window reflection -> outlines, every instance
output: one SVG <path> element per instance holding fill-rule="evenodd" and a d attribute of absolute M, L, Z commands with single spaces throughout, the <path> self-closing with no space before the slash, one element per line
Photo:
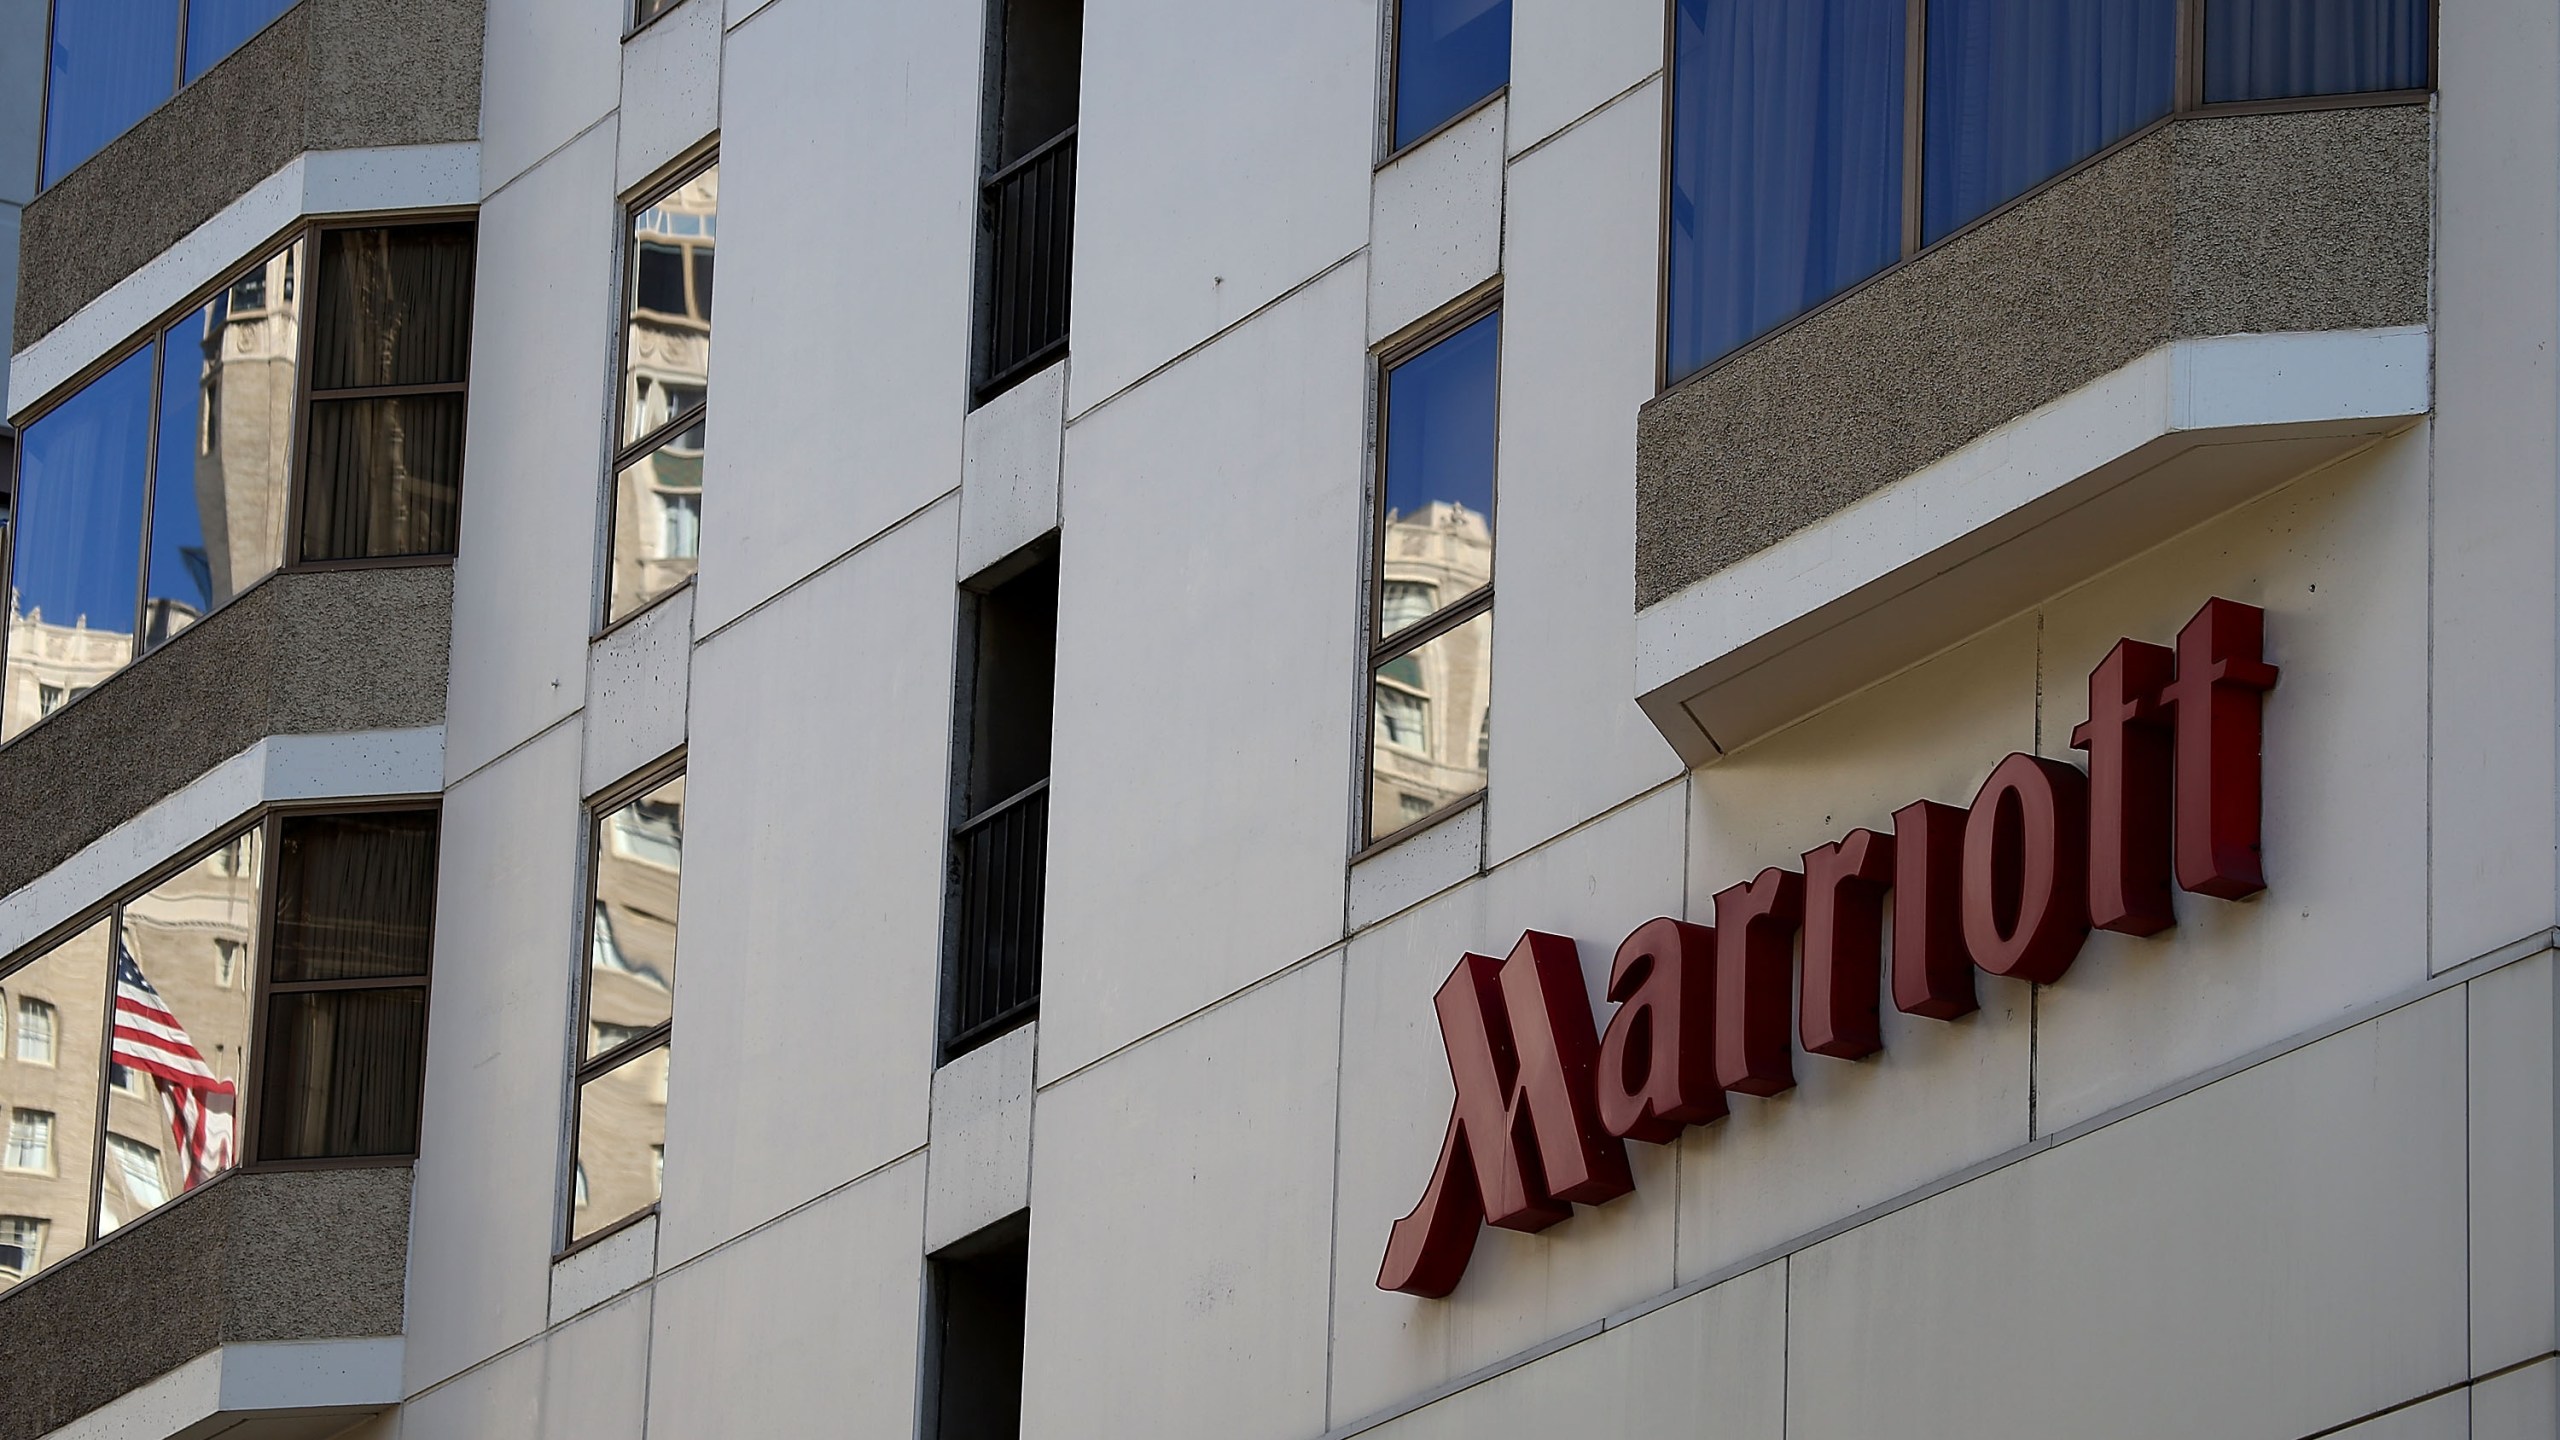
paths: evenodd
<path fill-rule="evenodd" d="M 50 1009 L 54 1024 L 46 1054 L 28 1055 L 21 1031 L 0 1066 L 0 1226 L 0 1290 L 77 1251 L 88 1241 L 91 1196 L 98 1167 L 97 1130 L 101 1070 L 106 1042 L 105 1005 L 113 944 L 114 922 L 103 919 L 0 979 L 13 1007 L 32 1000 Z"/>
<path fill-rule="evenodd" d="M 662 1169 L 683 841 L 684 780 L 680 774 L 595 815 L 588 967 L 582 985 L 583 1031 L 578 1052 L 576 1142 L 566 1241 L 574 1245 L 632 1217 L 657 1202 Z"/>
<path fill-rule="evenodd" d="M 632 213 L 618 449 L 614 463 L 612 563 L 607 608 L 608 624 L 635 612 L 689 579 L 697 569 L 700 536 L 701 480 L 712 312 L 718 171 L 713 164 Z"/>
<path fill-rule="evenodd" d="M 1424 818 L 1485 788 L 1492 617 L 1487 611 L 1377 667 L 1373 676 L 1370 806 L 1372 834 L 1385 834 Z"/>
<path fill-rule="evenodd" d="M 5 711 L 0 711 L 0 738 L 14 735 L 127 664 L 133 655 L 151 420 L 154 351 L 145 347 L 24 429 L 13 541 L 12 601 L 6 654 Z"/>
<path fill-rule="evenodd" d="M 47 79 L 43 180 L 51 184 L 133 126 L 185 83 L 192 83 L 291 6 L 291 0 L 53 0 L 52 43 Z"/>
<path fill-rule="evenodd" d="M 582 1183 L 574 1193 L 569 1233 L 571 1244 L 588 1238 L 656 1204 L 660 1196 L 669 1049 L 663 1044 L 580 1085 L 576 1168 Z"/>
<path fill-rule="evenodd" d="M 1394 145 L 1401 149 L 1507 84 L 1511 63 L 1511 0 L 1400 0 L 1397 12 Z"/>

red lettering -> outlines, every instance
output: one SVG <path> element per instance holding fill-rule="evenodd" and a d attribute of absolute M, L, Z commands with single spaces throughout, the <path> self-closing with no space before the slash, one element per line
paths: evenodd
<path fill-rule="evenodd" d="M 1941 1020 L 1954 1020 L 1977 1009 L 1973 969 L 1963 930 L 1963 842 L 1967 811 L 1934 801 L 1920 801 L 1895 812 L 1895 916 L 1891 979 L 1896 1007 L 1903 1012 Z"/>
<path fill-rule="evenodd" d="M 1666 917 L 1647 922 L 1628 937 L 1615 955 L 1607 995 L 1619 1005 L 1601 1039 L 1595 1084 L 1598 1117 L 1611 1135 L 1658 1144 L 1673 1140 L 1687 1125 L 1708 1123 L 1727 1114 L 1727 1106 L 1713 1066 L 1715 930 Z"/>
<path fill-rule="evenodd" d="M 2170 896 L 2170 832 L 2171 726 L 2158 698 L 2175 673 L 2175 656 L 2169 648 L 2128 639 L 2121 641 L 2089 677 L 2089 719 L 2072 732 L 2072 747 L 2089 752 L 2090 824 L 2088 900 L 2093 926 L 2138 936 L 2153 935 L 2173 924 Z"/>
<path fill-rule="evenodd" d="M 2190 891 L 2228 900 L 2243 899 L 2265 888 L 2261 854 L 2262 696 L 2275 685 L 2280 671 L 2263 661 L 2263 610 L 2216 597 L 2206 604 L 2177 637 L 2177 676 L 2161 697 L 2175 717 L 2175 869 L 2179 885 Z"/>
<path fill-rule="evenodd" d="M 2074 765 L 2018 752 L 1996 767 L 1971 806 L 1964 833 L 1963 932 L 1975 963 L 1990 974 L 2051 984 L 2068 969 L 2090 931 L 2087 897 L 2088 781 Z"/>
<path fill-rule="evenodd" d="M 1413 1211 L 1394 1225 L 1378 1286 L 1431 1298 L 1453 1290 L 1473 1252 L 1480 1221 L 1524 1231 L 1540 1230 L 1570 1215 L 1570 1202 L 1598 1204 L 1633 1190 L 1623 1144 L 1601 1129 L 1591 1101 L 1597 1045 L 1575 945 L 1563 936 L 1528 930 L 1505 961 L 1468 953 L 1434 997 L 1455 1091 L 1443 1145 L 1424 1194 Z"/>
<path fill-rule="evenodd" d="M 1803 914 L 1803 876 L 1772 866 L 1748 884 L 1731 887 L 1714 897 L 1718 939 L 1715 949 L 1714 1059 L 1719 1083 L 1726 1089 L 1767 1097 L 1792 1088 L 1790 1015 L 1795 939 Z"/>
<path fill-rule="evenodd" d="M 1895 839 L 1860 828 L 1842 840 L 1804 853 L 1805 901 L 1799 1007 L 1799 1031 L 1806 1051 L 1855 1061 L 1882 1048 L 1878 1012 L 1882 956 L 1882 906 L 1895 870 Z"/>

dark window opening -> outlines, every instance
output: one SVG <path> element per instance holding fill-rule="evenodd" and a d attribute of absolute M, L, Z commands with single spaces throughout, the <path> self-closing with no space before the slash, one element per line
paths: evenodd
<path fill-rule="evenodd" d="M 1027 1282 L 1028 1216 L 1015 1216 L 939 1254 L 930 1261 L 930 1330 L 926 1352 L 933 1372 L 929 1434 L 933 1440 L 1014 1440 L 1020 1434 Z"/>
<path fill-rule="evenodd" d="M 983 115 L 981 221 L 978 273 L 977 392 L 981 402 L 1053 362 L 1067 350 L 1083 0 L 994 0 Z"/>
<path fill-rule="evenodd" d="M 1047 800 L 1055 669 L 1058 563 L 1052 544 L 1024 550 L 972 582 L 962 595 L 960 689 L 955 710 L 955 784 L 943 1028 L 946 1059 L 1030 1019 L 1037 1005 L 1045 878 Z"/>

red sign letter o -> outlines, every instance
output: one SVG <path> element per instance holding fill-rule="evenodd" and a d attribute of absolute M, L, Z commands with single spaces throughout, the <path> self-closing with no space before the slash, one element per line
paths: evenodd
<path fill-rule="evenodd" d="M 2009 756 L 1991 774 L 1974 801 L 1965 825 L 1963 855 L 1963 931 L 1975 964 L 1990 974 L 2042 983 L 2057 981 L 2076 957 L 2091 928 L 2087 899 L 2088 781 L 2074 765 L 2018 752 Z"/>

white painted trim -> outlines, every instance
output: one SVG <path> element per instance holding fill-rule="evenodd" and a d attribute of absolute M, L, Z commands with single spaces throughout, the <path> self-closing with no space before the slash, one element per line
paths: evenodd
<path fill-rule="evenodd" d="M 261 805 L 302 800 L 438 793 L 443 781 L 443 733 L 440 726 L 419 729 L 264 738 L 95 841 L 41 877 L 0 900 L 0 956 L 12 952 L 114 893 L 117 889 Z"/>
<path fill-rule="evenodd" d="M 1814 638 L 1867 619 L 1890 602 L 1949 576 L 2124 486 L 2158 487 L 2166 514 L 2199 504 L 2237 503 L 2317 462 L 2350 451 L 2427 413 L 2431 406 L 2431 333 L 2423 326 L 2371 330 L 2233 335 L 2174 342 L 1984 435 L 1943 459 L 1639 612 L 1635 690 L 1674 744 L 1695 762 L 1712 754 L 1685 703 Z M 2264 461 L 2235 460 L 2239 447 L 2261 439 L 2296 443 L 2266 449 Z M 2213 477 L 2203 482 L 2179 467 L 2210 452 Z M 2071 543 L 2083 550 L 2106 542 L 2077 534 Z M 1799 666 L 1785 684 L 1808 689 Z M 1968 577 L 1962 588 L 1984 593 L 1980 577 Z M 1751 736 L 1716 736 L 1727 747 Z M 1976 610 L 1992 597 L 1968 594 Z"/>
<path fill-rule="evenodd" d="M 48 1434 L 45 1440 L 167 1440 L 171 1437 L 215 1434 L 250 1416 L 336 1413 L 350 1419 L 391 1408 L 401 1400 L 403 1339 L 395 1337 L 357 1340 L 238 1344 L 219 1347 Z"/>
<path fill-rule="evenodd" d="M 476 206 L 480 199 L 479 144 L 475 141 L 433 145 L 307 152 L 295 158 L 12 358 L 6 392 L 20 408 L 42 399 L 83 368 L 127 342 L 194 291 L 255 254 L 256 248 L 300 219 L 312 216 Z"/>

